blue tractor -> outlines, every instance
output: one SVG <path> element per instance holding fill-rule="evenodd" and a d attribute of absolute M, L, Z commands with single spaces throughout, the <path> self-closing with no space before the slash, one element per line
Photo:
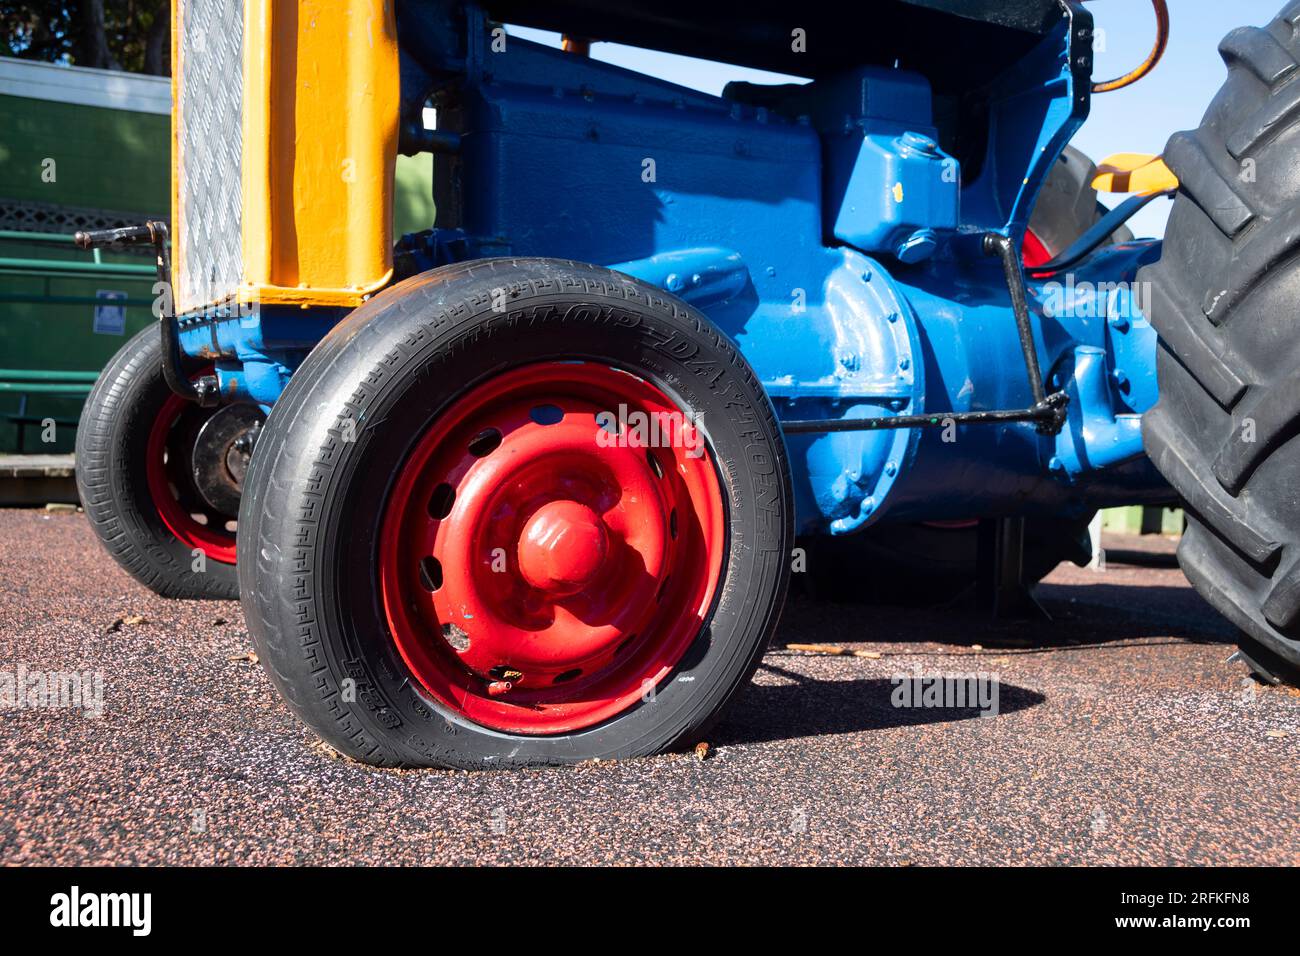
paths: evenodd
<path fill-rule="evenodd" d="M 303 14 L 292 4 L 182 0 L 177 5 L 176 197 L 170 235 L 161 222 L 84 241 L 153 241 L 165 292 L 158 325 L 127 345 L 90 396 L 78 440 L 78 475 L 88 515 L 119 562 L 161 594 L 241 598 L 259 657 L 292 710 L 340 752 L 374 764 L 467 767 L 555 764 L 648 754 L 697 740 L 750 678 L 777 624 L 793 571 L 840 595 L 892 574 L 944 600 L 973 580 L 999 614 L 1025 610 L 1030 585 L 1061 559 L 1085 556 L 1088 519 L 1104 506 L 1184 503 L 1190 518 L 1179 554 L 1192 583 L 1242 630 L 1243 654 L 1261 676 L 1287 676 L 1300 655 L 1300 496 L 1294 492 L 1300 400 L 1287 315 L 1298 294 L 1300 3 L 1265 28 L 1234 31 L 1220 47 L 1230 75 L 1199 131 L 1174 136 L 1162 162 L 1104 173 L 1147 184 L 1113 212 L 1097 205 L 1091 164 L 1068 146 L 1100 88 L 1092 76 L 1092 14 L 1076 0 L 877 0 L 856 4 L 402 0 L 380 13 L 356 2 Z M 804 83 L 732 83 L 717 97 L 591 59 L 592 38 L 792 75 Z M 434 153 L 435 223 L 389 249 L 383 207 L 394 151 Z M 1123 224 L 1143 203 L 1178 191 L 1166 242 L 1133 239 Z M 563 33 L 562 49 L 520 39 L 503 23 Z"/>

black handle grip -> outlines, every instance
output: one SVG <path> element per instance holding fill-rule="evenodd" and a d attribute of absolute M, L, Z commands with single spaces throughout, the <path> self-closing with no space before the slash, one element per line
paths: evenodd
<path fill-rule="evenodd" d="M 154 232 L 150 225 L 137 225 L 113 229 L 75 232 L 74 241 L 80 249 L 90 249 L 118 244 L 135 244 L 152 243 L 154 239 Z"/>

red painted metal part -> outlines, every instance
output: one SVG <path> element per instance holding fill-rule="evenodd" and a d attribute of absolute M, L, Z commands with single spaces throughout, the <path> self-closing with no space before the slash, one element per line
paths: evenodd
<path fill-rule="evenodd" d="M 224 564 L 234 564 L 236 560 L 236 538 L 234 533 L 221 526 L 200 523 L 179 500 L 175 491 L 178 483 L 190 481 L 182 472 L 189 467 L 189 459 L 175 460 L 170 457 L 167 443 L 172 430 L 191 403 L 177 395 L 171 394 L 167 399 L 151 427 L 147 445 L 146 474 L 150 494 L 164 524 L 177 539 L 192 548 L 200 550 L 206 557 Z"/>
<path fill-rule="evenodd" d="M 416 446 L 398 474 L 381 520 L 378 580 L 390 632 L 403 659 L 426 690 L 449 709 L 476 723 L 496 730 L 537 735 L 568 733 L 600 723 L 634 706 L 677 665 L 702 628 L 720 579 L 727 539 L 724 505 L 716 469 L 703 437 L 664 392 L 632 374 L 591 362 L 552 362 L 521 367 L 470 390 L 440 415 Z M 624 424 L 619 432 L 610 431 L 611 419 Z"/>
<path fill-rule="evenodd" d="M 1042 265 L 1048 262 L 1053 258 L 1052 254 L 1035 234 L 1027 230 L 1024 237 L 1022 248 L 1022 261 L 1025 267 L 1031 269 Z"/>

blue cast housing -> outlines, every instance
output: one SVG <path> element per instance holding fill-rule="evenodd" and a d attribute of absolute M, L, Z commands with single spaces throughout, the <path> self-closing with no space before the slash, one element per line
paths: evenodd
<path fill-rule="evenodd" d="M 761 378 L 781 420 L 835 419 L 1025 408 L 1034 404 L 1002 265 L 982 248 L 990 231 L 1021 242 L 1038 188 L 1087 113 L 1091 39 L 1074 10 L 988 86 L 983 103 L 983 146 L 960 162 L 936 116 L 928 78 L 904 69 L 864 65 L 799 86 L 731 85 L 721 98 L 514 37 L 494 52 L 489 22 L 471 6 L 464 15 L 464 54 L 448 60 L 438 98 L 439 130 L 459 135 L 459 152 L 435 162 L 438 220 L 433 231 L 403 238 L 400 257 L 417 269 L 489 256 L 547 256 L 604 264 L 661 288 L 700 309 L 734 341 Z M 1158 241 L 1106 246 L 1067 275 L 1026 278 L 1038 360 L 1052 388 L 1070 396 L 1065 427 L 1052 436 L 1030 422 L 788 435 L 800 533 L 848 534 L 878 520 L 911 521 L 1039 514 L 1082 514 L 1102 506 L 1168 500 L 1170 490 L 1144 456 L 1138 418 L 1155 400 L 1155 336 L 1142 313 L 1136 270 L 1160 256 Z M 242 315 L 191 315 L 180 318 L 184 351 L 215 361 L 223 395 L 270 406 L 308 350 L 342 317 L 341 311 L 253 308 Z"/>

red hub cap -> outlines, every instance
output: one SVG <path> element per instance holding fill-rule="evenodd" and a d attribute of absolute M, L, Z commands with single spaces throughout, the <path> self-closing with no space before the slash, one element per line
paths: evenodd
<path fill-rule="evenodd" d="M 539 591 L 557 598 L 575 594 L 585 589 L 595 580 L 608 552 L 608 534 L 599 515 L 588 506 L 573 500 L 557 500 L 541 506 L 526 524 L 519 542 L 518 554 L 520 571 L 526 581 Z"/>
<path fill-rule="evenodd" d="M 226 564 L 236 564 L 236 534 L 226 526 L 233 518 L 217 511 L 205 502 L 195 488 L 191 473 L 193 438 L 204 412 L 191 402 L 171 393 L 164 403 L 151 428 L 147 446 L 146 477 L 151 497 L 164 524 L 178 540 L 194 550 L 199 550 L 208 558 Z"/>
<path fill-rule="evenodd" d="M 635 705 L 676 666 L 703 626 L 720 577 L 726 538 L 723 505 L 714 463 L 701 434 L 668 395 L 633 375 L 597 364 L 556 362 L 522 367 L 470 390 L 434 422 L 400 470 L 382 519 L 379 559 L 380 590 L 390 630 L 401 656 L 426 690 L 453 712 L 492 729 L 528 734 L 565 733 L 599 723 Z"/>

